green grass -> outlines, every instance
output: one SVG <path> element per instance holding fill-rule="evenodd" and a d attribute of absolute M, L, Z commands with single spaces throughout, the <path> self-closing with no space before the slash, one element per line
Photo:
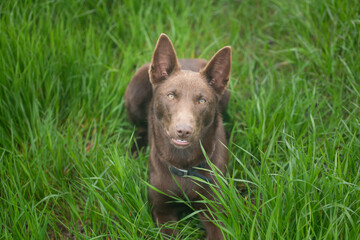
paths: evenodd
<path fill-rule="evenodd" d="M 360 237 L 360 6 L 359 0 L 339 1 L 314 1 L 259 0 L 194 2 L 178 1 L 101 1 L 1 1 L 0 7 L 0 239 L 160 239 L 159 230 L 152 221 L 147 196 L 147 153 L 134 160 L 127 151 L 133 143 L 134 128 L 126 118 L 123 97 L 126 86 L 137 67 L 150 60 L 157 39 L 161 32 L 167 33 L 173 42 L 180 58 L 202 57 L 208 59 L 222 46 L 232 45 L 233 58 L 230 88 L 232 95 L 225 123 L 232 136 L 229 146 L 230 161 L 228 175 L 219 177 L 222 193 L 218 200 L 225 208 L 224 213 L 214 212 L 224 224 L 224 233 L 228 239 L 356 239 Z M 202 239 L 205 235 L 195 215 L 185 216 L 176 227 L 181 229 L 180 239 Z"/>

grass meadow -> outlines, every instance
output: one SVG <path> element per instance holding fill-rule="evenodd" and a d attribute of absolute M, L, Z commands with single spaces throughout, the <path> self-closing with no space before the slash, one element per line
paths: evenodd
<path fill-rule="evenodd" d="M 123 95 L 127 85 L 137 67 L 151 60 L 153 50 L 160 33 L 166 33 L 172 40 L 179 58 L 198 57 L 208 59 L 220 48 L 227 45 L 232 46 L 232 70 L 229 89 L 232 95 L 227 112 L 224 116 L 226 129 L 230 133 L 229 154 L 230 158 L 228 175 L 218 177 L 222 188 L 213 190 L 226 211 L 214 213 L 223 224 L 222 230 L 227 239 L 360 239 L 360 1 L 314 0 L 292 1 L 283 0 L 153 1 L 64 1 L 22 1 L 10 0 L 0 2 L 0 239 L 161 239 L 158 229 L 152 221 L 147 196 L 147 151 L 136 159 L 131 156 L 128 149 L 134 144 L 134 128 L 126 118 Z M 205 233 L 195 213 L 184 217 L 174 228 L 180 228 L 178 239 L 204 239 Z"/>

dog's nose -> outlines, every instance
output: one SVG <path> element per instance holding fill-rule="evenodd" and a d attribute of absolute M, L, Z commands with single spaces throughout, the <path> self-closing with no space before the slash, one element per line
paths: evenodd
<path fill-rule="evenodd" d="M 176 131 L 178 136 L 184 138 L 188 137 L 192 134 L 193 128 L 190 126 L 182 124 L 178 124 L 177 126 L 176 124 Z"/>

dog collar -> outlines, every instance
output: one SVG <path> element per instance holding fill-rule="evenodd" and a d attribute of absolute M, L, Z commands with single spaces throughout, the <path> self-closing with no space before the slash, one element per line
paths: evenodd
<path fill-rule="evenodd" d="M 207 177 L 197 172 L 197 169 L 200 168 L 205 168 L 206 166 L 206 161 L 203 162 L 196 166 L 191 168 L 188 170 L 177 168 L 173 166 L 170 165 L 169 168 L 172 173 L 176 175 L 181 177 L 185 177 L 192 176 L 197 177 L 207 182 L 208 183 L 212 183 L 212 178 Z"/>

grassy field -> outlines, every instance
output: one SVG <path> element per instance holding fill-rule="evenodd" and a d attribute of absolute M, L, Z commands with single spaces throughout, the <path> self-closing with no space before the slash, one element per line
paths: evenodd
<path fill-rule="evenodd" d="M 230 88 L 232 96 L 225 119 L 226 128 L 231 134 L 229 149 L 230 160 L 228 175 L 219 177 L 223 194 L 218 200 L 225 208 L 225 213 L 216 213 L 224 225 L 223 231 L 227 239 L 360 239 L 360 1 L 315 0 L 293 1 L 282 0 L 200 1 L 11 1 L 0 2 L 0 239 L 160 239 L 159 230 L 152 221 L 147 196 L 147 153 L 135 160 L 129 153 L 135 129 L 126 118 L 123 96 L 126 86 L 137 67 L 150 60 L 157 39 L 161 32 L 167 33 L 172 40 L 180 58 L 199 57 L 209 59 L 221 46 L 232 45 L 233 58 Z M 179 239 L 204 239 L 205 233 L 195 214 L 184 217 L 176 227 L 182 230 Z"/>

